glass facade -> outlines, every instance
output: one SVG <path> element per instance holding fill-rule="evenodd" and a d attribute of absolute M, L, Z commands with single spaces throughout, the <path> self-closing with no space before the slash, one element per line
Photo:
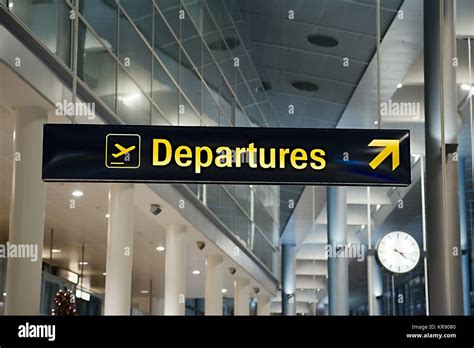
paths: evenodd
<path fill-rule="evenodd" d="M 20 18 L 24 24 L 84 82 L 125 124 L 138 125 L 223 126 L 265 127 L 278 125 L 262 83 L 251 61 L 245 41 L 236 24 L 239 20 L 234 1 L 179 1 L 123 0 L 119 2 L 105 0 L 55 1 L 40 4 L 32 0 L 18 2 L 12 1 L 11 12 Z M 188 185 L 207 206 L 263 263 L 271 271 L 276 271 L 273 255 L 278 253 L 279 207 L 279 188 L 267 186 L 201 185 Z M 54 13 L 54 21 L 46 14 Z"/>

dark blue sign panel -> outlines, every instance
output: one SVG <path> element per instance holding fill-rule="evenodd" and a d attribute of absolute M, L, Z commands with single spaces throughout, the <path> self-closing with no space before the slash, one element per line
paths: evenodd
<path fill-rule="evenodd" d="M 189 127 L 98 125 L 74 125 L 46 124 L 44 128 L 43 181 L 102 182 L 212 183 L 335 185 L 369 185 L 405 186 L 410 184 L 411 178 L 410 142 L 408 130 L 325 129 Z"/>

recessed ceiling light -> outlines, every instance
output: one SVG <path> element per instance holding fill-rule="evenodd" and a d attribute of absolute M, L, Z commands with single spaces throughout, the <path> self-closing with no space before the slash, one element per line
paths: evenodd
<path fill-rule="evenodd" d="M 147 294 L 150 292 L 147 290 L 142 290 L 141 293 L 143 294 Z"/>
<path fill-rule="evenodd" d="M 75 197 L 82 197 L 84 193 L 83 192 L 79 190 L 76 190 L 72 192 L 72 195 Z"/>
<path fill-rule="evenodd" d="M 79 262 L 79 265 L 84 265 L 84 266 L 88 265 L 88 262 L 86 261 L 83 261 Z"/>
<path fill-rule="evenodd" d="M 201 272 L 198 270 L 194 270 L 193 269 L 192 274 L 196 275 L 199 275 Z"/>
<path fill-rule="evenodd" d="M 166 250 L 165 249 L 165 247 L 161 245 L 160 245 L 156 247 L 156 250 L 161 252 L 162 251 Z"/>
<path fill-rule="evenodd" d="M 404 84 L 400 83 L 397 85 L 397 89 L 399 89 L 403 87 L 403 85 Z"/>
<path fill-rule="evenodd" d="M 60 253 L 63 252 L 59 249 L 52 249 L 51 252 L 54 253 Z"/>
<path fill-rule="evenodd" d="M 237 38 L 233 37 L 225 37 L 227 38 L 217 40 L 209 44 L 209 48 L 212 50 L 217 51 L 224 51 L 228 48 L 231 50 L 236 48 L 240 46 L 240 42 Z"/>
<path fill-rule="evenodd" d="M 220 291 L 223 293 L 227 293 L 228 291 L 228 290 L 224 288 Z"/>
<path fill-rule="evenodd" d="M 318 91 L 319 89 L 319 87 L 315 84 L 311 82 L 307 81 L 294 81 L 296 82 L 292 82 L 292 86 L 297 89 L 303 91 L 307 92 L 311 92 Z"/>
<path fill-rule="evenodd" d="M 307 38 L 308 42 L 314 45 L 321 47 L 329 48 L 338 46 L 339 42 L 334 38 L 327 35 L 321 34 L 311 34 L 307 36 Z"/>

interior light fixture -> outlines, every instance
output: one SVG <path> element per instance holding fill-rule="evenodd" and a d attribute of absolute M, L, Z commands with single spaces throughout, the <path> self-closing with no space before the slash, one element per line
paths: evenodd
<path fill-rule="evenodd" d="M 143 290 L 142 289 L 141 294 L 147 294 L 150 292 L 147 290 Z"/>
<path fill-rule="evenodd" d="M 402 88 L 403 86 L 403 84 L 402 83 L 398 83 L 397 88 L 398 89 Z"/>
<path fill-rule="evenodd" d="M 192 274 L 196 275 L 199 275 L 201 272 L 198 270 L 194 270 L 193 269 Z"/>
<path fill-rule="evenodd" d="M 338 46 L 339 42 L 334 38 L 327 35 L 321 34 L 311 34 L 307 36 L 307 38 L 308 42 L 316 46 L 328 48 L 330 48 Z"/>
<path fill-rule="evenodd" d="M 105 276 L 108 274 L 105 272 L 103 272 L 102 275 Z"/>
<path fill-rule="evenodd" d="M 296 89 L 306 92 L 314 92 L 319 90 L 319 87 L 315 84 L 311 82 L 307 81 L 294 81 L 293 83 L 292 81 L 292 86 Z"/>
<path fill-rule="evenodd" d="M 9 9 L 13 9 L 14 4 L 12 4 L 14 3 L 10 1 L 8 5 Z"/>
<path fill-rule="evenodd" d="M 85 301 L 89 301 L 90 299 L 90 294 L 86 292 L 82 291 L 78 289 L 76 289 L 76 298 L 79 298 Z"/>
<path fill-rule="evenodd" d="M 105 216 L 106 218 L 110 218 L 110 214 L 108 212 Z"/>
<path fill-rule="evenodd" d="M 381 206 L 381 204 L 377 204 L 376 209 L 376 211 L 380 210 Z"/>
<path fill-rule="evenodd" d="M 164 251 L 165 249 L 165 247 L 161 245 L 160 245 L 156 247 L 156 250 L 160 252 Z"/>
<path fill-rule="evenodd" d="M 88 264 L 88 262 L 86 261 L 82 261 L 78 263 L 80 264 L 79 265 L 87 266 Z"/>
<path fill-rule="evenodd" d="M 72 195 L 75 197 L 82 197 L 84 195 L 83 191 L 79 190 L 76 190 L 72 192 Z"/>
<path fill-rule="evenodd" d="M 63 252 L 59 249 L 52 249 L 51 252 L 54 253 L 60 253 Z"/>
<path fill-rule="evenodd" d="M 220 291 L 223 293 L 227 293 L 228 291 L 228 290 L 224 288 Z"/>

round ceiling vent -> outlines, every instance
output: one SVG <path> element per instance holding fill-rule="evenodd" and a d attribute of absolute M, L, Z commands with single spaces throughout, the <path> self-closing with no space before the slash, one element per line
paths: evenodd
<path fill-rule="evenodd" d="M 240 41 L 237 38 L 233 37 L 227 37 L 223 39 L 220 39 L 209 44 L 209 48 L 212 50 L 217 51 L 224 51 L 228 48 L 227 47 L 231 50 L 236 48 L 240 45 Z"/>
<path fill-rule="evenodd" d="M 317 89 L 319 89 L 317 85 L 311 82 L 307 81 L 296 81 L 292 83 L 292 85 L 293 87 L 299 90 L 307 92 L 314 92 L 319 90 Z"/>
<path fill-rule="evenodd" d="M 329 36 L 321 34 L 310 34 L 307 38 L 308 42 L 312 44 L 320 47 L 324 47 L 328 48 L 332 47 L 336 47 L 339 43 L 337 40 Z"/>

